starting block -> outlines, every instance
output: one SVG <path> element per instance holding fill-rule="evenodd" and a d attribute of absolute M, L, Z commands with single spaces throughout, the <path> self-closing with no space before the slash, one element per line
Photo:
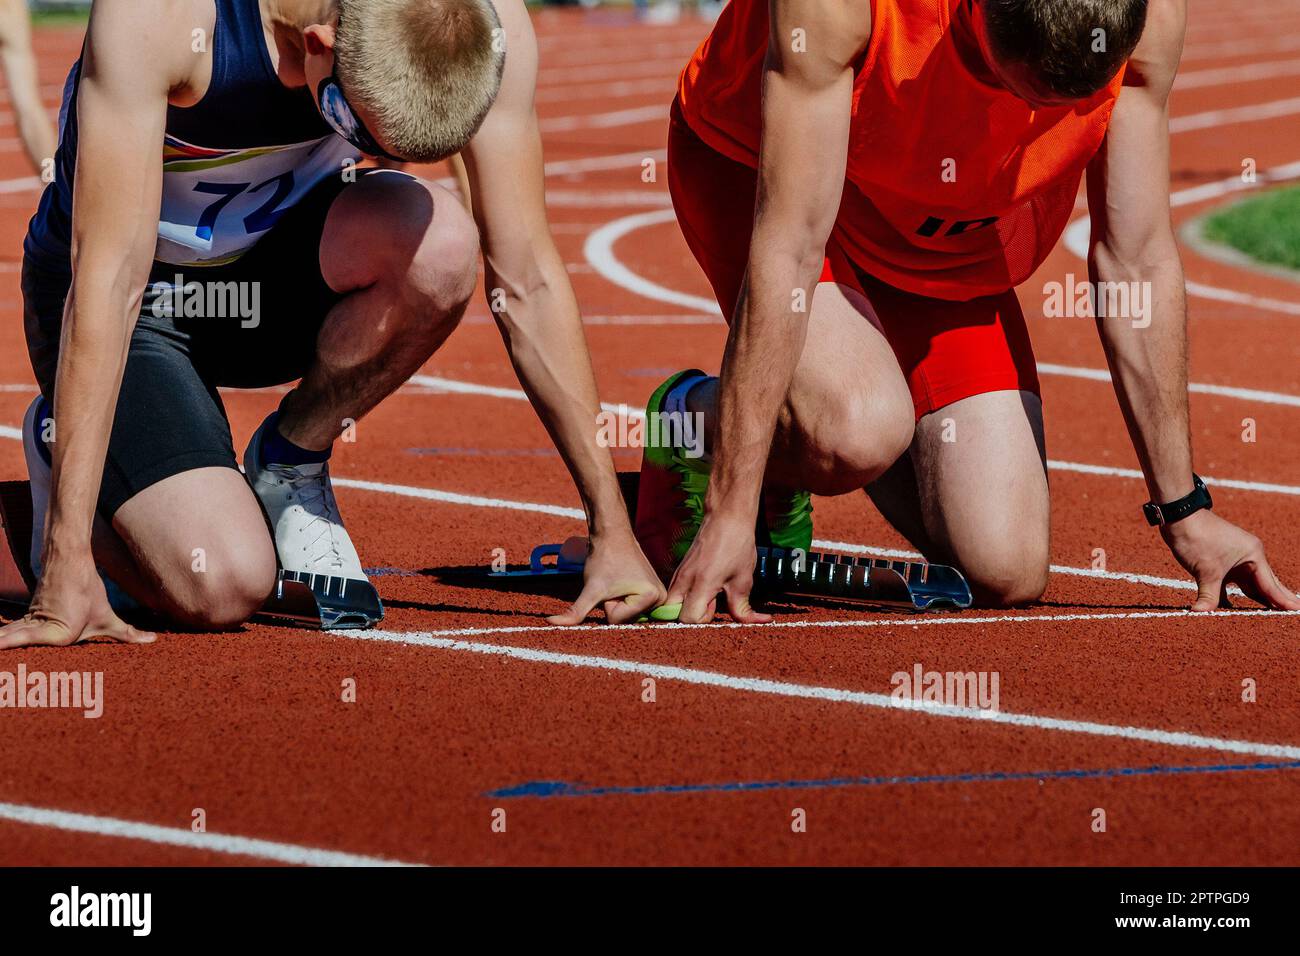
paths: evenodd
<path fill-rule="evenodd" d="M 280 570 L 274 593 L 258 614 L 322 630 L 373 627 L 383 619 L 384 609 L 376 590 L 369 581 Z M 28 606 L 36 584 L 29 559 L 32 530 L 32 514 L 29 483 L 25 481 L 0 482 L 0 603 L 22 611 Z"/>
<path fill-rule="evenodd" d="M 753 583 L 756 594 L 768 599 L 785 597 L 814 598 L 916 612 L 943 609 L 968 609 L 973 603 L 969 585 L 957 569 L 941 565 L 814 552 L 803 553 L 779 548 L 758 547 Z M 533 550 L 528 568 L 489 573 L 489 577 L 504 578 L 581 575 L 588 547 L 586 538 L 571 538 L 562 545 L 543 544 Z"/>
<path fill-rule="evenodd" d="M 376 590 L 369 581 L 282 570 L 278 574 L 275 592 L 259 611 L 259 615 L 292 622 L 309 627 L 328 630 L 374 627 L 384 619 L 384 608 Z"/>
<path fill-rule="evenodd" d="M 926 563 L 814 552 L 803 553 L 777 548 L 759 547 L 754 577 L 755 589 L 768 596 L 812 597 L 898 609 L 921 611 L 936 609 L 968 609 L 973 603 L 969 585 L 959 571 L 951 567 Z"/>
<path fill-rule="evenodd" d="M 490 572 L 489 576 L 499 578 L 528 578 L 578 575 L 583 572 L 589 548 L 588 540 L 584 537 L 571 537 L 562 544 L 543 544 L 533 549 L 528 567 L 523 569 Z M 554 561 L 547 561 L 553 557 Z"/>

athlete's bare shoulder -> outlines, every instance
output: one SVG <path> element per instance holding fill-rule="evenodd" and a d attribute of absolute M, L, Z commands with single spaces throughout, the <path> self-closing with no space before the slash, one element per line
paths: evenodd
<path fill-rule="evenodd" d="M 1172 87 L 1180 62 L 1186 28 L 1187 10 L 1186 0 L 1152 0 L 1148 5 L 1147 20 L 1142 37 L 1130 58 L 1126 85 L 1139 85 L 1148 87 L 1165 97 Z"/>
<path fill-rule="evenodd" d="M 767 0 L 772 33 L 770 40 L 772 52 L 783 54 L 787 47 L 833 66 L 850 64 L 869 46 L 872 29 L 872 0 Z M 792 31 L 806 38 L 804 43 L 792 42 Z"/>
<path fill-rule="evenodd" d="M 96 68 L 109 71 L 130 70 L 138 74 L 135 80 L 142 86 L 157 86 L 165 95 L 182 94 L 200 76 L 206 77 L 206 54 L 211 48 L 211 36 L 216 16 L 215 0 L 130 0 L 130 2 L 98 3 L 93 6 L 87 30 L 85 59 Z"/>

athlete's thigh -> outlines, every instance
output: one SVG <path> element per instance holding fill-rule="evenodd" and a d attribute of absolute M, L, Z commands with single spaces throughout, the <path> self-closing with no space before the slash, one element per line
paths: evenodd
<path fill-rule="evenodd" d="M 978 579 L 1003 579 L 1013 572 L 1033 576 L 1046 570 L 1050 514 L 1041 399 L 1030 391 L 1001 390 L 970 396 L 921 417 L 911 451 L 925 529 L 937 554 L 930 557 L 953 562 Z"/>
<path fill-rule="evenodd" d="M 187 339 L 173 330 L 147 326 L 141 322 L 133 336 L 122 381 L 107 455 L 99 509 L 124 541 L 145 576 L 168 593 L 187 592 L 241 577 L 240 564 L 255 579 L 274 573 L 274 554 L 261 509 L 237 467 L 230 428 L 216 388 L 201 376 L 190 358 Z"/>
<path fill-rule="evenodd" d="M 204 467 L 173 474 L 139 492 L 116 511 L 112 524 L 148 583 L 160 588 L 173 603 L 189 608 L 199 603 L 198 597 L 208 591 L 260 590 L 264 596 L 273 586 L 276 561 L 274 549 L 261 507 L 241 474 L 232 468 Z"/>
<path fill-rule="evenodd" d="M 903 448 L 911 438 L 913 411 L 907 385 L 890 344 L 879 327 L 873 307 L 859 288 L 829 278 L 816 286 L 809 315 L 806 340 L 787 399 L 797 419 L 807 424 L 820 420 L 843 428 L 886 427 L 901 436 Z M 832 440 L 851 442 L 862 436 L 841 432 Z"/>

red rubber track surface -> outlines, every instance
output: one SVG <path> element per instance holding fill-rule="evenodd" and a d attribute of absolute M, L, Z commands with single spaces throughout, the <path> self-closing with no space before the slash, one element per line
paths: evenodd
<path fill-rule="evenodd" d="M 21 650 L 0 655 L 0 670 L 103 671 L 106 703 L 97 721 L 63 710 L 0 710 L 0 864 L 205 864 L 322 861 L 312 850 L 425 864 L 1294 864 L 1300 861 L 1300 617 L 1238 613 L 1187 617 L 1183 574 L 1136 513 L 1146 494 L 1112 393 L 1090 319 L 1031 319 L 1045 389 L 1053 488 L 1052 583 L 1043 605 L 1025 610 L 912 618 L 868 612 L 782 607 L 777 628 L 548 628 L 562 598 L 499 591 L 454 569 L 486 567 L 498 547 L 520 563 L 534 544 L 582 531 L 571 510 L 578 499 L 535 414 L 518 398 L 460 385 L 518 389 L 483 299 L 419 378 L 359 425 L 356 443 L 339 445 L 334 474 L 381 487 L 339 486 L 342 510 L 390 611 L 378 639 L 257 625 L 226 635 L 163 634 L 154 646 Z M 540 99 L 554 228 L 580 298 L 604 401 L 639 406 L 668 370 L 718 367 L 725 329 L 707 307 L 708 289 L 670 217 L 661 157 L 675 75 L 708 26 L 699 20 L 638 24 L 622 11 L 536 13 L 542 52 Z M 1197 469 L 1214 479 L 1218 510 L 1263 536 L 1282 580 L 1300 585 L 1300 285 L 1183 252 L 1190 281 L 1218 292 L 1190 297 Z M 1300 159 L 1299 9 L 1281 0 L 1235 9 L 1193 0 L 1182 84 L 1174 95 L 1173 190 L 1239 179 L 1244 159 L 1254 159 L 1263 179 Z M 25 474 L 16 429 L 33 392 L 20 323 L 20 240 L 36 200 L 5 103 L 0 141 L 8 182 L 0 193 L 0 479 Z M 924 670 L 998 672 L 1002 720 L 892 709 L 842 691 L 889 694 L 892 673 Z M 819 540 L 908 550 L 860 495 L 816 503 Z M 38 30 L 42 79 L 51 107 L 81 39 L 75 30 Z M 1065 242 L 1021 292 L 1028 314 L 1041 316 L 1043 284 L 1086 269 Z M 278 399 L 273 392 L 225 393 L 238 447 Z M 1191 194 L 1174 209 L 1178 226 L 1233 197 Z M 647 213 L 609 245 L 596 230 Z M 643 158 L 659 162 L 655 183 L 642 182 Z M 1242 442 L 1244 418 L 1255 419 L 1258 441 Z M 208 832 L 192 835 L 191 818 L 202 808 Z M 1242 702 L 1247 677 L 1258 685 L 1258 702 Z M 340 700 L 346 679 L 356 680 L 356 703 Z M 635 469 L 639 454 L 623 450 L 618 465 Z M 502 793 L 536 781 L 569 784 Z"/>

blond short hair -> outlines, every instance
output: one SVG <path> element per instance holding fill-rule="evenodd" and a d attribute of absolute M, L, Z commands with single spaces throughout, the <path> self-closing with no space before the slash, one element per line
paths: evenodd
<path fill-rule="evenodd" d="M 504 32 L 491 0 L 339 0 L 340 18 L 335 47 L 336 73 L 350 102 L 374 118 L 374 133 L 383 139 L 390 152 L 416 162 L 434 162 L 461 150 L 481 125 L 499 90 L 505 59 Z"/>

